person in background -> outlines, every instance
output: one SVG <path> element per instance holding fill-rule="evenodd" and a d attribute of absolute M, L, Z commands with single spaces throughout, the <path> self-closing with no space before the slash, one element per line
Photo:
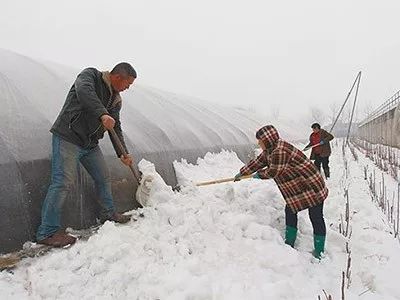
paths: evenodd
<path fill-rule="evenodd" d="M 76 179 L 78 163 L 82 164 L 94 180 L 105 219 L 120 223 L 127 223 L 131 217 L 116 212 L 111 191 L 111 180 L 104 156 L 98 144 L 98 140 L 102 138 L 107 130 L 114 129 L 127 153 L 126 147 L 121 129 L 120 114 L 122 100 L 119 93 L 130 87 L 136 78 L 136 71 L 129 63 L 119 63 L 110 71 L 102 72 L 94 68 L 86 68 L 78 75 L 67 96 L 63 107 L 51 129 L 52 137 L 52 155 L 51 182 L 42 206 L 41 217 L 41 222 L 36 235 L 37 243 L 58 247 L 63 247 L 75 243 L 76 239 L 61 229 L 61 220 L 62 206 L 70 190 Z M 129 154 L 123 156 L 110 134 L 111 140 L 118 156 L 123 164 L 128 165 L 133 164 L 133 159 Z"/>
<path fill-rule="evenodd" d="M 316 167 L 321 173 L 321 164 L 324 171 L 325 177 L 327 180 L 330 176 L 329 159 L 331 152 L 330 141 L 334 139 L 333 135 L 321 128 L 320 124 L 314 123 L 311 127 L 313 131 L 310 136 L 309 140 L 309 144 L 303 149 L 305 151 L 312 148 L 310 159 L 313 160 Z"/>
<path fill-rule="evenodd" d="M 285 213 L 286 230 L 285 231 L 285 243 L 293 247 L 297 236 L 297 212 L 308 209 L 309 216 L 313 227 L 314 239 L 314 248 L 313 255 L 319 259 L 324 251 L 326 234 L 326 227 L 323 215 L 323 204 L 328 195 L 328 190 L 320 173 L 312 162 L 298 149 L 291 144 L 281 139 L 280 138 L 277 130 L 271 125 L 266 125 L 257 131 L 256 136 L 259 146 L 263 150 L 260 155 L 241 168 L 239 173 L 235 177 L 235 181 L 239 181 L 241 176 L 253 174 L 253 178 L 258 179 L 274 179 L 278 186 L 286 202 Z"/>

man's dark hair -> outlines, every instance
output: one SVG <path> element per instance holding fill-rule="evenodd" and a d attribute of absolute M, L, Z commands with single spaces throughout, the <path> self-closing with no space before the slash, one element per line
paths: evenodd
<path fill-rule="evenodd" d="M 316 123 L 313 123 L 311 126 L 312 129 L 321 129 L 321 128 L 320 124 Z"/>
<path fill-rule="evenodd" d="M 111 74 L 118 74 L 125 77 L 132 77 L 136 78 L 137 76 L 137 74 L 135 70 L 130 64 L 125 62 L 120 62 L 122 63 L 119 63 L 112 69 Z"/>

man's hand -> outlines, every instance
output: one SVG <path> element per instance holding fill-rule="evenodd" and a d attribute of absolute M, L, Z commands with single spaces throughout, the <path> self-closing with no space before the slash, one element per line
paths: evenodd
<path fill-rule="evenodd" d="M 115 122 L 114 118 L 113 118 L 110 116 L 106 114 L 101 116 L 101 121 L 103 125 L 107 130 L 111 129 L 115 126 Z"/>
<path fill-rule="evenodd" d="M 131 155 L 129 154 L 125 155 L 121 155 L 120 158 L 121 162 L 127 166 L 128 166 L 132 165 L 134 161 Z"/>

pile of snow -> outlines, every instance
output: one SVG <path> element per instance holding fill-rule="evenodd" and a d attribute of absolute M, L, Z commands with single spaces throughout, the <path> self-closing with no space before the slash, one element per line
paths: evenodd
<path fill-rule="evenodd" d="M 299 213 L 299 234 L 295 250 L 289 247 L 283 242 L 284 222 L 284 202 L 273 181 L 251 180 L 196 188 L 193 183 L 207 180 L 234 176 L 243 164 L 234 153 L 225 151 L 215 154 L 210 153 L 193 165 L 183 161 L 175 163 L 177 178 L 183 187 L 180 193 L 175 192 L 157 177 L 149 206 L 141 210 L 145 217 L 123 226 L 108 222 L 88 242 L 79 242 L 68 250 L 54 250 L 45 257 L 25 260 L 21 266 L 12 272 L 0 272 L 0 299 L 212 299 L 317 299 L 324 289 L 336 299 L 340 297 L 341 274 L 345 269 L 347 257 L 345 244 L 348 240 L 338 233 L 340 214 L 344 212 L 343 185 L 350 185 L 350 192 L 353 233 L 350 242 L 352 253 L 352 283 L 346 293 L 346 299 L 400 299 L 400 286 L 396 283 L 400 270 L 400 254 L 398 242 L 387 233 L 388 227 L 375 205 L 370 200 L 367 186 L 363 179 L 362 168 L 349 158 L 351 173 L 349 179 L 344 179 L 343 162 L 339 148 L 334 148 L 335 153 L 331 160 L 333 179 L 329 181 L 330 195 L 324 208 L 328 232 L 326 257 L 320 262 L 312 258 L 312 229 L 306 212 Z M 150 163 L 142 162 L 140 167 L 148 173 L 155 172 Z M 361 297 L 357 296 L 367 290 Z"/>

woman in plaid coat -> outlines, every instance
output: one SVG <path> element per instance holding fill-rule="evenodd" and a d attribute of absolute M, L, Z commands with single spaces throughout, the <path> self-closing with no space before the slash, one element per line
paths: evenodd
<path fill-rule="evenodd" d="M 263 151 L 258 157 L 252 160 L 245 166 L 240 169 L 240 173 L 236 175 L 235 179 L 240 181 L 240 176 L 252 174 L 254 173 L 253 178 L 262 179 L 274 179 L 278 186 L 286 202 L 285 213 L 286 222 L 285 243 L 293 247 L 297 236 L 297 212 L 308 209 L 311 222 L 313 227 L 314 237 L 314 256 L 320 258 L 324 249 L 326 233 L 326 228 L 323 216 L 323 202 L 327 198 L 328 192 L 324 180 L 313 163 L 299 150 L 295 147 L 287 142 L 280 139 L 278 132 L 272 125 L 267 125 L 257 131 L 256 136 L 258 143 Z"/>

